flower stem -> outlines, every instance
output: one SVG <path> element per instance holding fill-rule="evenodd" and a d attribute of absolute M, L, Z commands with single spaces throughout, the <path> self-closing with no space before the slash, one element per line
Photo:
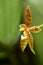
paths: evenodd
<path fill-rule="evenodd" d="M 43 24 L 40 25 L 36 27 L 43 27 Z"/>

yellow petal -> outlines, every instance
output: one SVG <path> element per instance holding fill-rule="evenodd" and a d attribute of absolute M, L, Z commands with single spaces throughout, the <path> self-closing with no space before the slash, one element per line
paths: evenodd
<path fill-rule="evenodd" d="M 24 31 L 26 27 L 26 25 L 25 24 L 21 24 L 20 26 L 19 24 L 20 30 L 20 31 Z"/>
<path fill-rule="evenodd" d="M 41 28 L 37 26 L 34 26 L 30 28 L 30 31 L 36 33 L 40 32 L 41 30 Z"/>
<path fill-rule="evenodd" d="M 24 31 L 23 34 L 23 36 L 28 36 L 28 32 Z"/>
<path fill-rule="evenodd" d="M 24 52 L 25 49 L 27 45 L 27 38 L 22 35 L 21 37 L 20 44 L 22 52 Z"/>
<path fill-rule="evenodd" d="M 35 55 L 35 52 L 33 46 L 33 38 L 30 32 L 29 33 L 28 41 L 30 49 Z"/>
<path fill-rule="evenodd" d="M 20 31 L 24 31 L 24 28 L 20 28 L 19 32 Z"/>

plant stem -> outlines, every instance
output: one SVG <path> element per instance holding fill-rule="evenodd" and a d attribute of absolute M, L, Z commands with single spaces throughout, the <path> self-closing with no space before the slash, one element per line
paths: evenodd
<path fill-rule="evenodd" d="M 43 24 L 42 24 L 37 27 L 43 27 Z"/>

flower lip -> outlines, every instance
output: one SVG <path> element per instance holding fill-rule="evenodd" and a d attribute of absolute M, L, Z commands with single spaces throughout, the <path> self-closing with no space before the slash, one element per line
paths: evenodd
<path fill-rule="evenodd" d="M 25 36 L 21 35 L 21 39 L 23 40 L 27 38 L 27 36 L 23 37 Z"/>

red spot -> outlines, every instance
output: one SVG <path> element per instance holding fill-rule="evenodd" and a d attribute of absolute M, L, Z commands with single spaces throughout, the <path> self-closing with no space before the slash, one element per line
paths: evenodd
<path fill-rule="evenodd" d="M 28 17 L 25 18 L 29 21 L 30 21 L 32 20 Z"/>
<path fill-rule="evenodd" d="M 35 27 L 35 31 L 38 31 L 40 29 L 36 28 Z"/>

